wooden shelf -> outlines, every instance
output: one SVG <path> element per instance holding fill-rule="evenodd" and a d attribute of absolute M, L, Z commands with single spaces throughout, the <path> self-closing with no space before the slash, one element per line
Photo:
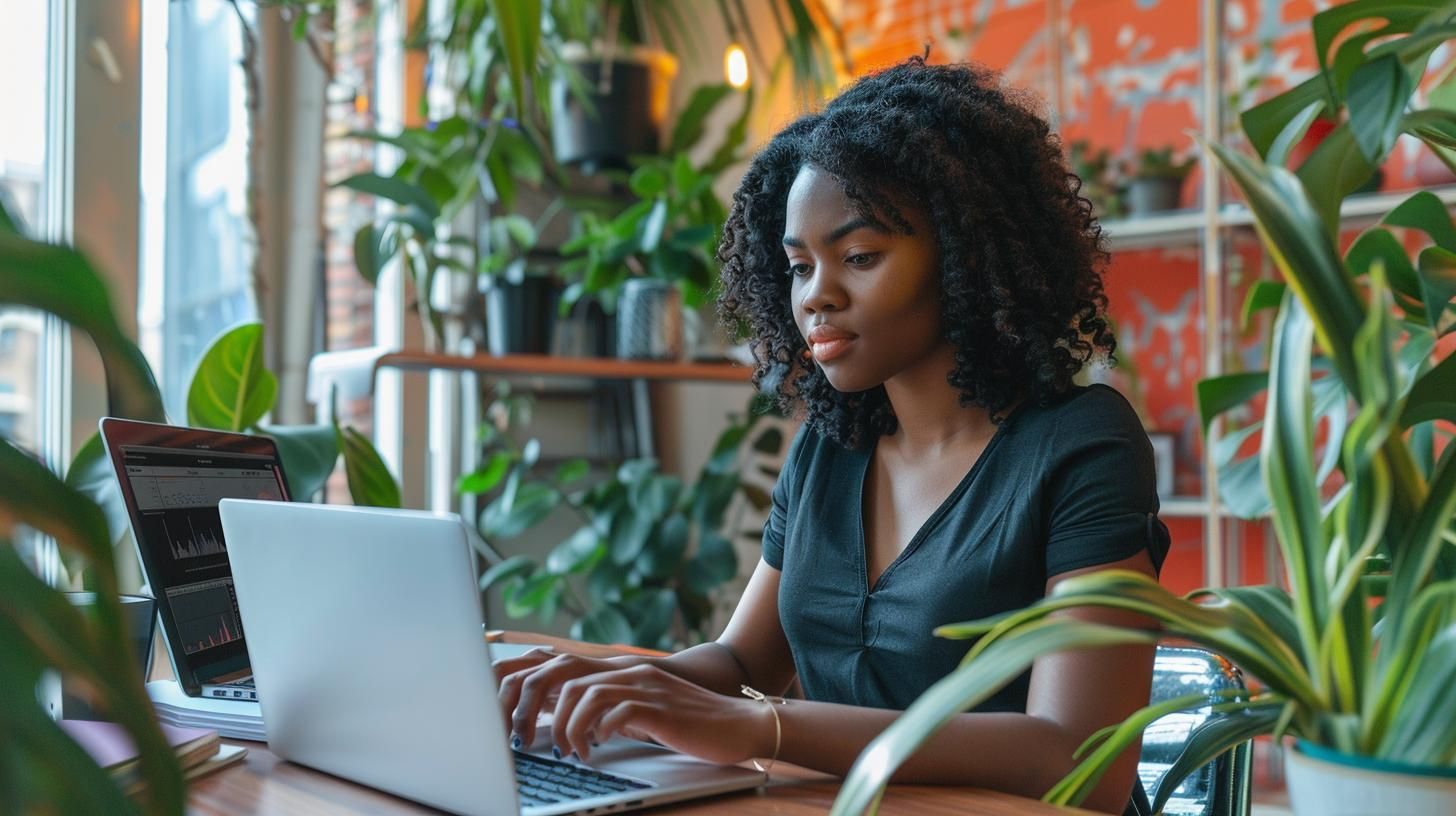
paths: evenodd
<path fill-rule="evenodd" d="M 579 358 L 548 355 L 514 355 L 496 356 L 485 354 L 462 356 L 416 352 L 395 352 L 379 356 L 373 369 L 391 368 L 406 371 L 465 371 L 483 374 L 512 374 L 542 377 L 581 377 L 610 380 L 699 381 L 733 383 L 750 381 L 752 369 L 732 363 L 672 362 L 602 358 Z"/>

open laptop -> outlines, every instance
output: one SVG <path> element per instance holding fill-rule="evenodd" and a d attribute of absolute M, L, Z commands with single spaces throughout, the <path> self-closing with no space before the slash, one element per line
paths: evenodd
<path fill-rule="evenodd" d="M 155 599 L 168 652 L 178 683 L 188 695 L 244 700 L 257 700 L 223 529 L 216 506 L 221 498 L 254 498 L 284 501 L 290 498 L 275 443 L 266 437 L 109 418 L 100 421 L 100 434 L 117 476 L 146 579 Z"/>
<path fill-rule="evenodd" d="M 530 751 L 511 751 L 482 627 L 483 617 L 468 534 L 457 515 L 411 511 L 223 499 L 220 506 L 271 750 L 281 757 L 436 807 L 464 814 L 538 814 L 597 813 L 648 806 L 759 786 L 765 775 L 741 767 L 712 765 L 642 742 L 614 738 L 593 751 L 590 766 L 549 758 L 549 729 L 542 728 Z"/>

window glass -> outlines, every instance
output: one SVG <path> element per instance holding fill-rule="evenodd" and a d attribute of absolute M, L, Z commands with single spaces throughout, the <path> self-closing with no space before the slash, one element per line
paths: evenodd
<path fill-rule="evenodd" d="M 224 0 L 144 0 L 142 43 L 143 79 L 142 110 L 142 257 L 139 298 L 141 345 L 155 368 L 170 417 L 185 422 L 186 392 L 193 370 L 210 342 L 226 327 L 257 317 L 251 274 L 256 242 L 247 209 L 248 124 L 240 14 L 252 15 L 252 4 L 232 5 Z"/>

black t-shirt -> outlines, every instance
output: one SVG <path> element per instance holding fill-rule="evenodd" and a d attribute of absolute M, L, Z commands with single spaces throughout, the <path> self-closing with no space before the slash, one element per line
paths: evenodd
<path fill-rule="evenodd" d="M 973 467 L 868 591 L 861 494 L 872 451 L 848 449 L 806 428 L 795 437 L 773 494 L 773 507 L 764 531 L 763 560 L 782 572 L 778 600 L 781 619 L 805 696 L 811 700 L 902 710 L 959 664 L 970 642 L 937 638 L 931 632 L 940 625 L 978 619 L 1025 607 L 1044 596 L 1047 579 L 1067 571 L 1117 561 L 1146 549 L 1159 569 L 1170 545 L 1168 530 L 1159 519 L 1152 448 L 1130 404 L 1112 388 L 1097 385 L 1074 389 L 1049 407 L 1023 402 L 998 429 Z M 1026 711 L 1029 671 L 979 706 L 976 711 Z"/>

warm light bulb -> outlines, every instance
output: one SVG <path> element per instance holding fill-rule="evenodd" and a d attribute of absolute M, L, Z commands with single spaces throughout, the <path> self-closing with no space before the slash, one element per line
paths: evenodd
<path fill-rule="evenodd" d="M 735 43 L 729 45 L 725 52 L 724 61 L 725 78 L 729 85 L 740 90 L 748 85 L 749 78 L 748 63 L 744 49 L 739 44 Z"/>

